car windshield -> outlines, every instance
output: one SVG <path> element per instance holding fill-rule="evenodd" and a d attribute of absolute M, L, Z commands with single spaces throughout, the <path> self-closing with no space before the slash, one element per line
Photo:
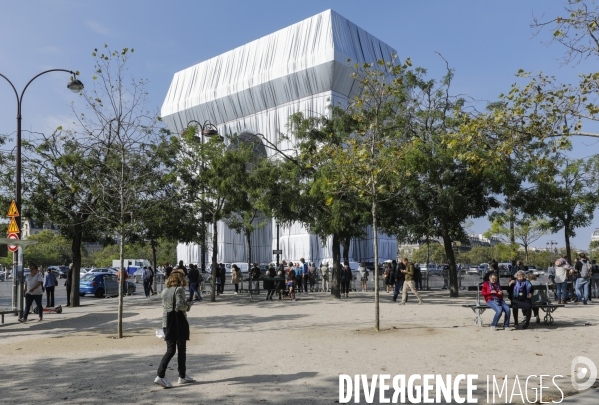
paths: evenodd
<path fill-rule="evenodd" d="M 92 281 L 94 280 L 96 276 L 93 274 L 85 274 L 81 279 L 81 281 Z"/>

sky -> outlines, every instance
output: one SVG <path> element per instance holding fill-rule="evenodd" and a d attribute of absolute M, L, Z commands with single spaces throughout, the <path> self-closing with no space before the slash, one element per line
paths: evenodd
<path fill-rule="evenodd" d="M 565 66 L 560 59 L 566 50 L 558 44 L 547 46 L 552 34 L 547 30 L 538 34 L 530 26 L 534 16 L 550 19 L 562 14 L 566 1 L 529 0 L 525 2 L 517 0 L 486 2 L 471 0 L 441 1 L 403 1 L 305 0 L 298 2 L 275 0 L 223 0 L 219 1 L 185 0 L 160 1 L 156 0 L 40 0 L 20 1 L 0 0 L 0 73 L 6 76 L 20 92 L 30 79 L 44 70 L 58 68 L 80 71 L 83 83 L 90 83 L 94 73 L 92 51 L 107 43 L 113 51 L 126 47 L 136 49 L 129 68 L 133 77 L 149 79 L 148 89 L 152 107 L 159 111 L 174 73 L 328 9 L 332 9 L 396 49 L 401 59 L 410 57 L 414 65 L 427 68 L 432 78 L 444 73 L 445 63 L 437 53 L 441 54 L 455 70 L 454 94 L 465 94 L 483 103 L 496 100 L 498 95 L 509 90 L 518 69 L 549 74 L 566 83 L 574 83 L 581 72 L 596 72 L 597 59 Z M 68 128 L 72 120 L 72 103 L 78 104 L 78 96 L 66 88 L 69 78 L 68 73 L 49 73 L 35 80 L 24 95 L 22 104 L 23 130 L 50 132 L 60 126 Z M 12 88 L 0 78 L 0 133 L 15 135 L 17 103 Z M 574 140 L 572 154 L 579 158 L 599 152 L 598 142 L 589 137 Z M 599 226 L 599 212 L 591 226 L 578 229 L 572 243 L 575 248 L 587 249 L 592 231 Z M 534 246 L 545 247 L 548 241 L 556 241 L 560 247 L 565 245 L 562 232 L 541 238 Z M 484 233 L 489 227 L 487 219 L 476 219 L 471 230 L 477 233 Z M 12 145 L 5 145 L 2 150 L 11 150 Z"/>

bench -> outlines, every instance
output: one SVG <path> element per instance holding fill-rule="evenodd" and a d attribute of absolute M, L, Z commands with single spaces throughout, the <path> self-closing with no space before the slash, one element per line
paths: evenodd
<path fill-rule="evenodd" d="M 536 308 L 542 310 L 545 314 L 544 319 L 544 323 L 549 324 L 553 324 L 554 320 L 552 314 L 556 309 L 562 307 L 566 306 L 562 304 L 537 304 L 533 303 L 532 308 Z M 476 326 L 483 326 L 482 315 L 486 310 L 491 308 L 484 304 L 464 304 L 461 306 L 470 308 L 475 314 L 474 322 Z M 511 308 L 511 304 L 507 305 Z"/>
<path fill-rule="evenodd" d="M 2 324 L 4 324 L 4 315 L 7 314 L 13 314 L 17 315 L 19 314 L 19 310 L 8 310 L 6 311 L 0 311 L 1 319 Z"/>
<path fill-rule="evenodd" d="M 549 324 L 553 324 L 554 320 L 552 313 L 561 307 L 566 307 L 562 304 L 552 304 L 548 297 L 549 297 L 549 285 L 545 284 L 543 289 L 538 291 L 541 293 L 543 302 L 532 302 L 532 309 L 541 309 L 545 314 L 544 319 L 544 323 Z M 462 307 L 470 308 L 475 314 L 474 322 L 476 326 L 483 326 L 482 314 L 488 309 L 491 309 L 485 303 L 481 303 L 481 291 L 482 283 L 476 286 L 477 295 L 476 302 L 475 304 L 463 304 Z M 508 286 L 501 286 L 502 290 L 506 290 Z M 511 308 L 511 304 L 507 304 Z"/>

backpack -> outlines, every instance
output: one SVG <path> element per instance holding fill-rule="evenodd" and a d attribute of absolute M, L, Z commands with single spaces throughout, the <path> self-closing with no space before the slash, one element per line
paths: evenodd
<path fill-rule="evenodd" d="M 582 266 L 581 267 L 581 276 L 585 279 L 590 279 L 592 274 L 592 270 L 591 272 L 592 267 L 589 261 L 587 259 L 586 263 L 585 261 L 581 261 Z"/>

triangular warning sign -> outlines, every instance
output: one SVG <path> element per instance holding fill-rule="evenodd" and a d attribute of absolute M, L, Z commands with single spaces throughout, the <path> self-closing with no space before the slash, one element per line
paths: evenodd
<path fill-rule="evenodd" d="M 19 233 L 19 229 L 16 222 L 14 216 L 11 220 L 11 221 L 8 228 L 7 233 Z"/>
<path fill-rule="evenodd" d="M 15 201 L 13 200 L 10 206 L 7 216 L 10 217 L 18 217 L 19 215 Z"/>

